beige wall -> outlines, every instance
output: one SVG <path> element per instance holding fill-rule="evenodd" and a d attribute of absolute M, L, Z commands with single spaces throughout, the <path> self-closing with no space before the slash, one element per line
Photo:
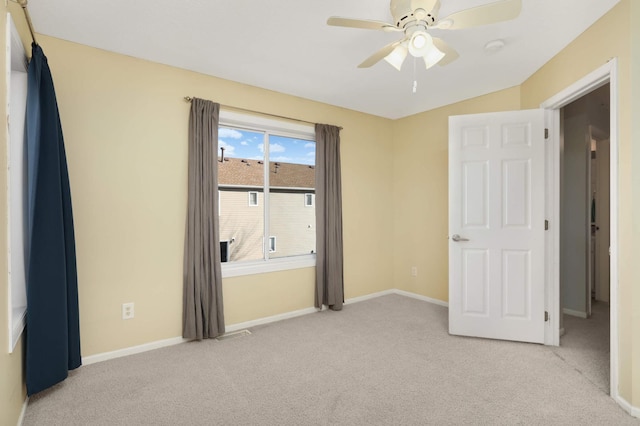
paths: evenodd
<path fill-rule="evenodd" d="M 394 283 L 396 288 L 444 301 L 448 299 L 448 116 L 455 115 L 520 109 L 519 87 L 515 87 L 394 121 L 394 179 L 393 196 L 394 214 L 394 230 L 390 235 L 396 249 L 394 253 Z M 411 277 L 411 266 L 419 268 L 417 277 Z"/>
<path fill-rule="evenodd" d="M 315 268 L 298 269 L 264 274 L 257 276 L 250 275 L 225 279 L 224 295 L 225 311 L 225 318 L 229 324 L 236 324 L 257 318 L 263 318 L 283 313 L 296 311 L 314 306 L 314 292 Z M 278 297 L 280 303 L 264 303 Z"/>
<path fill-rule="evenodd" d="M 631 372 L 624 371 L 630 381 L 630 385 L 625 381 L 625 386 L 629 386 L 633 396 L 632 403 L 636 408 L 640 408 L 640 264 L 637 260 L 640 244 L 640 218 L 638 218 L 638 212 L 640 208 L 640 155 L 638 155 L 638 146 L 640 140 L 640 27 L 636 24 L 640 18 L 640 2 L 627 0 L 630 5 L 630 12 L 627 19 L 630 23 L 631 33 L 631 69 L 627 77 L 630 81 L 631 87 L 627 89 L 631 98 L 630 117 L 626 116 L 631 122 L 631 133 L 627 144 L 634 145 L 626 151 L 636 152 L 631 161 L 631 165 L 627 167 L 626 173 L 632 175 L 631 181 L 632 194 L 625 192 L 624 196 L 632 199 L 631 206 L 628 200 L 624 205 L 632 212 L 633 228 L 621 229 L 621 234 L 628 232 L 634 245 L 623 261 L 628 265 L 633 265 L 633 270 L 626 275 L 624 285 L 621 281 L 620 287 L 624 287 L 624 296 L 628 298 L 624 303 L 624 318 L 631 318 L 629 326 L 624 329 L 625 350 L 629 352 L 621 354 L 621 358 L 628 355 Z M 630 215 L 629 210 L 624 215 Z M 621 304 L 624 299 L 620 296 Z M 625 340 L 631 340 L 630 344 Z M 635 79 L 630 78 L 635 75 Z M 628 191 L 629 187 L 624 188 Z"/>
<path fill-rule="evenodd" d="M 620 258 L 619 297 L 620 352 L 619 356 L 620 376 L 619 392 L 628 402 L 640 407 L 640 389 L 632 390 L 632 376 L 637 377 L 640 366 L 640 329 L 636 316 L 634 324 L 634 302 L 636 315 L 638 311 L 638 270 L 633 271 L 634 253 L 638 254 L 638 240 L 640 234 L 633 222 L 632 207 L 640 198 L 640 193 L 634 194 L 632 187 L 637 187 L 637 180 L 640 176 L 637 170 L 633 171 L 633 146 L 632 131 L 640 125 L 636 117 L 640 109 L 632 108 L 632 62 L 637 65 L 640 57 L 631 55 L 631 29 L 640 17 L 640 10 L 636 1 L 622 0 L 619 4 L 537 72 L 521 86 L 522 108 L 536 108 L 542 102 L 604 64 L 611 58 L 618 57 L 619 99 L 619 185 L 620 189 L 619 202 L 619 254 Z M 631 186 L 635 176 L 636 185 Z"/>
<path fill-rule="evenodd" d="M 391 157 L 392 135 L 390 121 L 379 118 L 108 52 L 40 35 L 40 42 L 48 57 L 56 86 L 67 150 L 73 199 L 77 242 L 82 353 L 86 356 L 181 335 L 183 242 L 186 199 L 187 131 L 189 105 L 182 100 L 185 95 L 196 96 L 229 105 L 317 122 L 331 123 L 343 127 L 342 140 L 345 251 L 345 291 L 347 298 L 392 288 L 391 246 L 380 244 L 376 231 L 392 222 L 392 208 L 378 200 L 391 198 L 392 172 L 387 160 Z M 227 323 L 232 324 L 313 306 L 313 274 L 305 270 L 224 279 L 225 313 Z M 121 320 L 121 304 L 125 302 L 134 302 L 136 317 L 128 321 Z"/>

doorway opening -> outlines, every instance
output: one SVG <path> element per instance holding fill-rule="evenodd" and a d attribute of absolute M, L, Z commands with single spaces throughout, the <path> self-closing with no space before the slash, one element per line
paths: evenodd
<path fill-rule="evenodd" d="M 560 272 L 561 260 L 560 242 L 561 238 L 561 192 L 562 182 L 561 177 L 562 141 L 560 112 L 562 108 L 605 85 L 609 85 L 609 179 L 609 201 L 609 226 L 610 232 L 609 251 L 609 331 L 610 335 L 609 356 L 610 373 L 609 378 L 609 395 L 623 406 L 618 390 L 619 376 L 618 354 L 619 350 L 618 313 L 619 240 L 618 217 L 619 212 L 618 129 L 619 122 L 618 105 L 618 95 L 619 91 L 617 58 L 613 58 L 541 104 L 541 108 L 545 109 L 550 137 L 547 146 L 547 182 L 546 195 L 547 214 L 550 219 L 550 225 L 546 241 L 546 308 L 550 314 L 545 333 L 545 345 L 560 346 L 560 336 L 563 326 L 562 321 L 564 313 L 561 298 Z M 590 214 L 590 209 L 584 209 L 585 213 Z"/>
<path fill-rule="evenodd" d="M 560 278 L 561 333 L 560 345 L 563 358 L 598 387 L 609 394 L 610 388 L 610 312 L 609 305 L 610 283 L 610 112 L 610 84 L 607 83 L 578 98 L 560 109 Z"/>

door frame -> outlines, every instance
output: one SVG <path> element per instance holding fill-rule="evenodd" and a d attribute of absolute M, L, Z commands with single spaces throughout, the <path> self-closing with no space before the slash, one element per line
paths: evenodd
<path fill-rule="evenodd" d="M 551 314 L 545 330 L 545 345 L 559 346 L 561 309 L 560 300 L 560 265 L 559 256 L 560 230 L 558 225 L 560 222 L 560 161 L 562 153 L 561 136 L 560 109 L 570 103 L 605 84 L 610 83 L 610 266 L 610 396 L 617 400 L 619 396 L 618 387 L 618 355 L 619 351 L 618 320 L 619 233 L 618 225 L 619 197 L 619 174 L 618 159 L 619 155 L 618 72 L 618 58 L 613 58 L 606 63 L 542 103 L 541 108 L 545 109 L 547 122 L 550 134 L 546 159 L 547 163 L 546 213 L 550 223 L 546 244 L 546 281 L 545 285 L 546 309 Z"/>
<path fill-rule="evenodd" d="M 599 274 L 598 255 L 599 244 L 601 243 L 601 238 L 596 237 L 596 241 L 593 248 L 594 248 L 593 269 L 594 277 L 593 279 L 595 300 L 597 301 L 601 299 L 601 287 L 603 286 L 598 285 L 599 281 L 597 278 Z M 609 136 L 597 127 L 590 125 L 590 131 L 592 139 L 596 141 L 596 146 L 598 146 L 605 141 L 607 141 L 610 147 L 610 143 Z M 607 222 L 607 231 L 610 225 Z M 591 211 L 591 206 L 589 206 L 589 214 Z M 596 157 L 596 165 L 599 161 Z M 597 198 L 596 200 L 596 206 L 598 203 Z M 609 155 L 611 151 L 609 147 Z M 611 300 L 608 296 L 607 299 Z M 601 148 L 597 149 L 601 151 Z"/>

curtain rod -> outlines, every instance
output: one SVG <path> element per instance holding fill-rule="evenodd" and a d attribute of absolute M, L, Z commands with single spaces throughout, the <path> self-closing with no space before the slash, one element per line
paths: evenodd
<path fill-rule="evenodd" d="M 38 44 L 36 38 L 34 29 L 30 14 L 27 8 L 28 2 L 28 0 L 10 0 L 13 2 L 18 4 L 22 7 L 28 26 L 33 41 L 37 46 Z"/>
<path fill-rule="evenodd" d="M 301 119 L 292 118 L 274 114 L 258 111 L 237 107 L 222 105 L 225 107 L 237 110 L 246 112 L 259 114 L 273 117 L 289 120 L 315 125 L 316 123 Z M 193 98 L 189 96 L 185 96 L 184 99 L 185 101 L 190 103 Z M 344 128 L 340 127 L 338 128 L 341 130 Z"/>

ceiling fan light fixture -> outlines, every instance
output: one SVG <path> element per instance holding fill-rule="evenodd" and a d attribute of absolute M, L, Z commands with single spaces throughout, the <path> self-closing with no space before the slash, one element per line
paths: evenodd
<path fill-rule="evenodd" d="M 435 45 L 431 45 L 431 47 L 428 51 L 423 57 L 427 70 L 428 69 L 434 66 L 444 58 L 446 54 L 438 49 Z"/>
<path fill-rule="evenodd" d="M 431 68 L 435 64 L 446 65 L 456 60 L 461 55 L 446 42 L 438 37 L 432 38 L 429 33 L 432 29 L 436 30 L 454 30 L 478 27 L 516 19 L 521 13 L 523 0 L 495 0 L 484 5 L 473 7 L 458 11 L 440 19 L 439 16 L 441 0 L 390 0 L 390 9 L 393 19 L 392 23 L 373 20 L 344 18 L 335 16 L 330 17 L 327 21 L 327 25 L 386 31 L 402 32 L 404 37 L 379 49 L 360 64 L 358 68 L 368 68 L 385 59 L 399 71 L 408 52 L 415 58 L 423 58 L 427 68 Z M 502 46 L 494 42 L 487 45 L 484 51 L 491 53 L 499 50 Z M 397 48 L 401 43 L 405 48 Z"/>
<path fill-rule="evenodd" d="M 408 53 L 408 49 L 403 43 L 395 47 L 391 53 L 383 59 L 387 62 L 399 71 L 400 71 L 403 63 Z"/>
<path fill-rule="evenodd" d="M 412 56 L 417 57 L 423 57 L 433 46 L 433 40 L 431 36 L 425 31 L 415 31 L 411 36 L 409 43 L 408 49 Z"/>

